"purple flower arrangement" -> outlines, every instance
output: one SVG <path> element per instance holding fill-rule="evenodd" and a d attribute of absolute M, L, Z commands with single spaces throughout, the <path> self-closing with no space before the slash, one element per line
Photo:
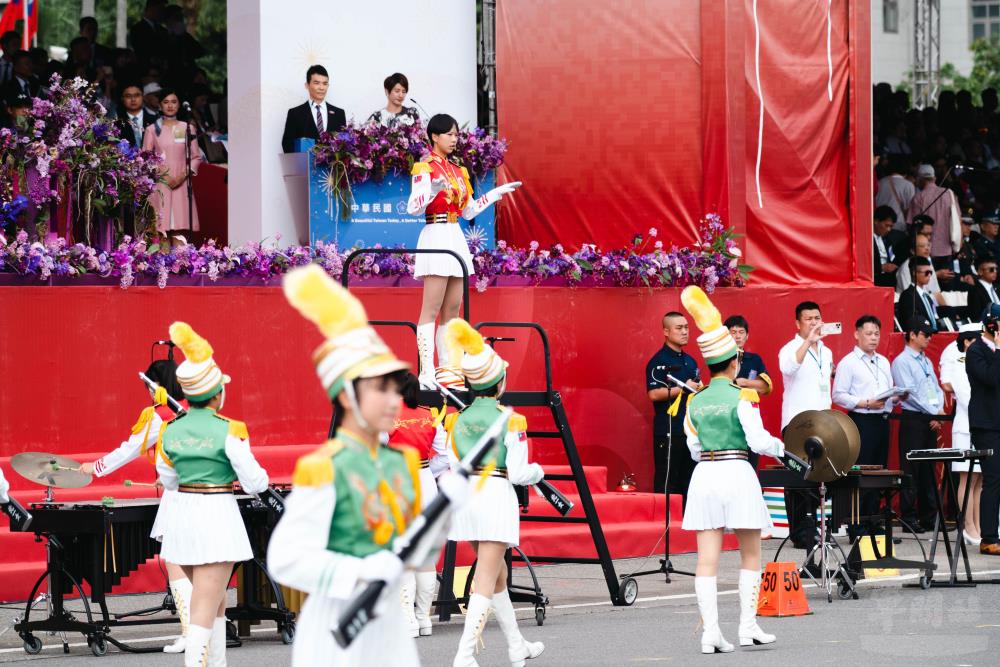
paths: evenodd
<path fill-rule="evenodd" d="M 500 240 L 492 251 L 472 244 L 476 289 L 483 292 L 494 278 L 512 276 L 528 279 L 534 285 L 553 278 L 569 285 L 586 284 L 616 286 L 681 287 L 695 283 L 710 292 L 719 286 L 744 287 L 750 267 L 739 263 L 741 255 L 732 230 L 725 227 L 718 215 L 708 214 L 700 223 L 699 240 L 695 246 L 665 248 L 653 228 L 645 236 L 637 235 L 630 247 L 606 252 L 589 243 L 570 255 L 560 243 L 544 250 L 534 241 L 526 248 L 516 248 Z M 123 289 L 131 286 L 139 275 L 154 280 L 162 289 L 171 276 L 203 276 L 212 281 L 230 277 L 255 278 L 265 282 L 278 278 L 294 266 L 317 263 L 336 279 L 340 279 L 346 257 L 352 250 L 321 242 L 313 246 L 282 246 L 253 243 L 234 248 L 217 246 L 213 240 L 199 247 L 189 245 L 170 247 L 126 237 L 114 251 L 106 252 L 80 244 L 69 244 L 62 238 L 33 243 L 22 229 L 10 241 L 0 233 L 0 270 L 45 279 L 55 276 L 95 275 L 118 279 Z M 351 278 L 412 276 L 414 256 L 402 250 L 396 254 L 364 255 L 351 263 Z"/>
<path fill-rule="evenodd" d="M 9 198 L 18 193 L 26 196 L 30 207 L 39 212 L 38 220 L 45 221 L 50 203 L 59 203 L 69 191 L 74 194 L 77 214 L 89 220 L 94 215 L 120 218 L 126 209 L 134 210 L 137 224 L 152 222 L 155 214 L 149 200 L 158 180 L 161 160 L 155 153 L 135 149 L 119 137 L 117 129 L 97 99 L 95 88 L 80 78 L 65 82 L 54 74 L 43 98 L 35 98 L 28 114 L 15 130 L 0 129 L 0 146 L 3 156 L 0 166 L 0 206 L 9 203 Z"/>
<path fill-rule="evenodd" d="M 430 153 L 425 128 L 419 123 L 408 125 L 402 124 L 389 128 L 377 122 L 368 122 L 361 125 L 350 124 L 337 132 L 323 133 L 313 149 L 315 165 L 329 168 L 327 183 L 330 194 L 338 199 L 344 219 L 349 217 L 352 203 L 351 186 L 370 180 L 381 181 L 387 176 L 404 176 L 409 174 L 414 163 L 425 159 Z M 491 136 L 482 128 L 460 129 L 456 149 L 451 157 L 458 164 L 466 167 L 473 179 L 480 178 L 501 165 L 507 149 L 506 141 Z"/>

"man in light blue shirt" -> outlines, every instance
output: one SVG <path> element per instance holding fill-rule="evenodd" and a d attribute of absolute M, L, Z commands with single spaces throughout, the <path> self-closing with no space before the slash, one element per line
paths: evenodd
<path fill-rule="evenodd" d="M 907 325 L 906 337 L 907 347 L 892 361 L 891 368 L 894 384 L 909 392 L 902 402 L 903 412 L 899 430 L 899 457 L 901 470 L 913 477 L 914 486 L 901 492 L 900 513 L 903 520 L 915 533 L 933 529 L 937 507 L 935 491 L 934 466 L 923 464 L 915 465 L 906 459 L 906 454 L 912 450 L 936 448 L 941 422 L 927 419 L 927 415 L 944 414 L 944 394 L 934 373 L 934 366 L 925 353 L 933 334 L 931 323 L 923 318 L 916 318 Z"/>

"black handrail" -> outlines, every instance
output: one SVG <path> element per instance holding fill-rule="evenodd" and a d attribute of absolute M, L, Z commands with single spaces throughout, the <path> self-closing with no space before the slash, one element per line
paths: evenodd
<path fill-rule="evenodd" d="M 460 255 L 455 251 L 448 249 L 417 249 L 395 248 L 361 248 L 353 250 L 344 261 L 341 279 L 342 286 L 346 289 L 349 285 L 350 273 L 349 269 L 354 259 L 360 255 L 371 254 L 387 255 L 392 254 L 445 254 L 454 257 L 462 270 L 463 288 L 463 317 L 466 321 L 470 321 L 469 288 L 469 277 L 468 268 Z"/>
<path fill-rule="evenodd" d="M 511 322 L 487 321 L 478 323 L 474 327 L 477 331 L 485 327 L 496 327 L 525 328 L 534 329 L 539 335 L 543 344 L 543 349 L 545 369 L 546 387 L 546 393 L 553 393 L 550 348 L 549 340 L 546 332 L 538 323 L 532 322 Z"/>

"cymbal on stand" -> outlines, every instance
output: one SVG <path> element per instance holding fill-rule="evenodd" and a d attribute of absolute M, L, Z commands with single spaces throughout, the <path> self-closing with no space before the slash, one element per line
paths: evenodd
<path fill-rule="evenodd" d="M 783 435 L 786 450 L 804 459 L 810 460 L 813 466 L 812 471 L 806 476 L 807 480 L 817 482 L 831 482 L 847 474 L 857 459 L 860 449 L 860 437 L 856 426 L 846 414 L 832 410 L 808 410 L 799 414 L 786 426 Z"/>
<path fill-rule="evenodd" d="M 74 460 L 64 456 L 40 452 L 25 452 L 11 457 L 11 465 L 16 472 L 27 480 L 45 487 L 70 489 L 85 487 L 92 482 L 93 476 L 79 471 L 81 464 Z"/>

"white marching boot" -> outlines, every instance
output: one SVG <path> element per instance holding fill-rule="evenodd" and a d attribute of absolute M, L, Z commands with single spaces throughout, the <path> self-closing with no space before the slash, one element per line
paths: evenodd
<path fill-rule="evenodd" d="M 695 576 L 695 588 L 699 610 L 701 614 L 703 626 L 703 632 L 701 640 L 701 652 L 704 654 L 733 652 L 734 646 L 724 639 L 718 623 L 717 586 L 717 578 Z"/>
<path fill-rule="evenodd" d="M 758 571 L 740 569 L 739 581 L 740 615 L 740 623 L 738 633 L 740 646 L 751 646 L 757 644 L 768 644 L 776 641 L 776 635 L 766 633 L 760 628 L 756 621 L 758 599 L 761 576 Z"/>
<path fill-rule="evenodd" d="M 209 644 L 213 633 L 213 629 L 191 624 L 189 624 L 184 655 L 184 667 L 205 667 L 208 663 Z"/>
<path fill-rule="evenodd" d="M 402 576 L 402 585 L 400 589 L 400 600 L 407 623 L 410 635 L 413 639 L 419 636 L 419 625 L 415 613 L 414 608 L 416 584 L 415 576 L 412 571 L 406 571 Z"/>
<path fill-rule="evenodd" d="M 431 608 L 437 584 L 437 576 L 435 571 L 415 572 L 416 593 L 415 598 L 415 616 L 418 626 L 418 636 L 432 636 Z"/>
<path fill-rule="evenodd" d="M 447 340 L 446 330 L 445 326 L 438 327 L 435 339 L 436 341 L 437 367 L 451 366 L 450 351 Z"/>
<path fill-rule="evenodd" d="M 162 648 L 165 653 L 177 654 L 184 653 L 187 632 L 190 620 L 190 603 L 193 586 L 190 580 L 185 577 L 180 579 L 170 580 L 169 585 L 181 626 L 181 635 L 173 643 Z"/>
<path fill-rule="evenodd" d="M 470 596 L 466 611 L 465 623 L 458 650 L 453 662 L 453 667 L 479 667 L 474 657 L 487 621 L 489 611 L 491 607 L 491 600 L 481 595 L 475 593 Z"/>
<path fill-rule="evenodd" d="M 494 593 L 492 604 L 498 623 L 508 643 L 508 656 L 512 667 L 524 667 L 525 660 L 535 658 L 542 654 L 545 647 L 542 642 L 528 642 L 521 634 L 518 628 L 515 612 L 510 599 L 507 589 L 499 593 Z"/>
<path fill-rule="evenodd" d="M 226 657 L 227 640 L 226 633 L 226 619 L 224 616 L 215 618 L 211 638 L 209 644 L 209 651 L 207 667 L 227 667 Z"/>
<path fill-rule="evenodd" d="M 419 365 L 419 373 L 418 380 L 422 389 L 429 390 L 435 390 L 434 380 L 436 369 L 434 362 L 435 336 L 435 322 L 418 325 L 416 331 Z"/>

